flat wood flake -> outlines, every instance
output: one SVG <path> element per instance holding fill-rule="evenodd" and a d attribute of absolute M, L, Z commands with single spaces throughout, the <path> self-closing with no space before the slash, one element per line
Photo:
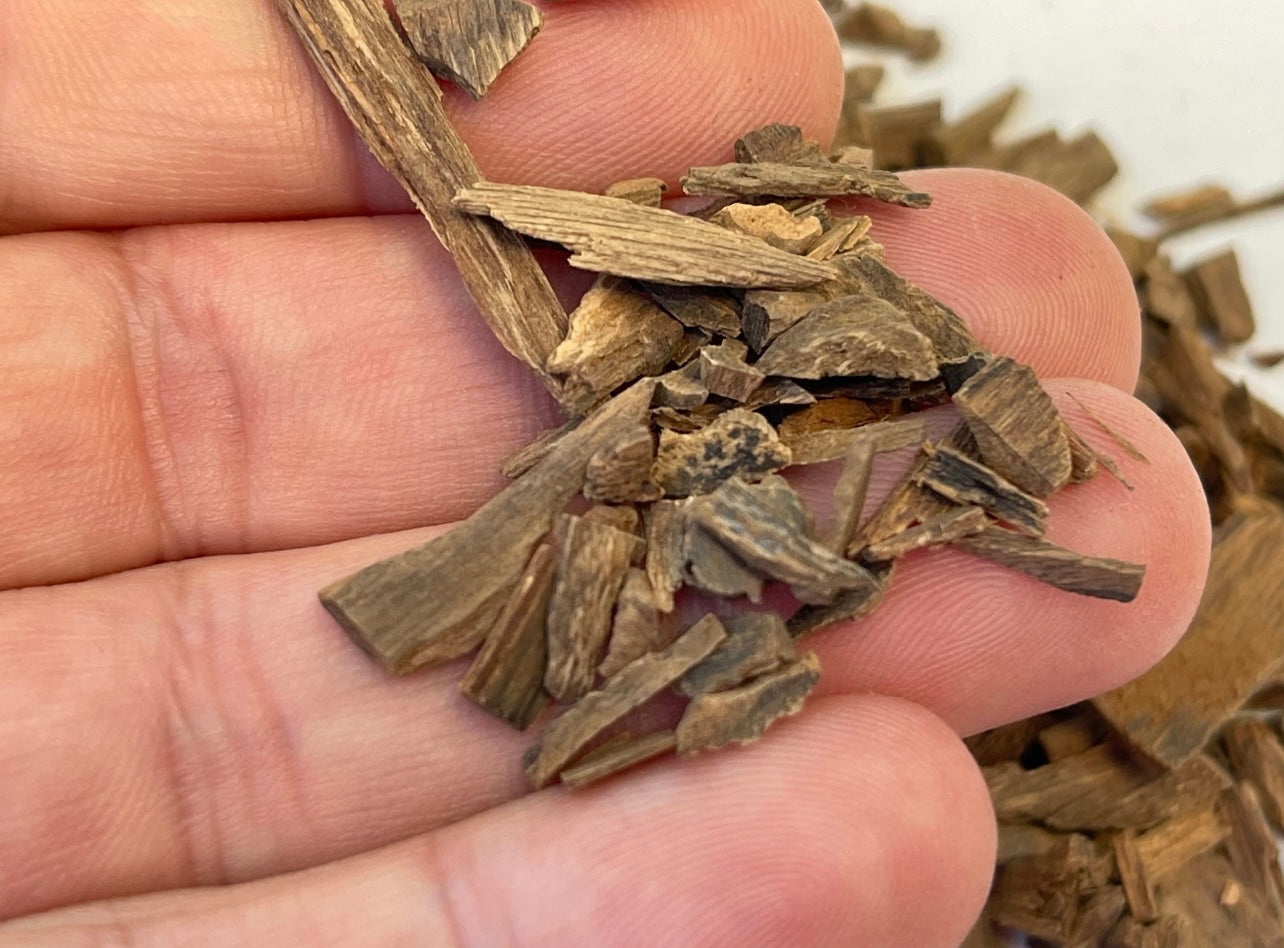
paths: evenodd
<path fill-rule="evenodd" d="M 396 0 L 396 10 L 415 53 L 434 73 L 455 83 L 475 98 L 483 97 L 503 68 L 526 47 L 542 25 L 542 16 L 536 8 L 521 0 Z"/>
<path fill-rule="evenodd" d="M 797 714 L 820 678 L 820 663 L 814 653 L 808 652 L 796 660 L 734 689 L 698 694 L 688 706 L 677 729 L 677 750 L 681 756 L 734 743 L 745 744 L 758 740 L 769 727 L 781 718 Z"/>

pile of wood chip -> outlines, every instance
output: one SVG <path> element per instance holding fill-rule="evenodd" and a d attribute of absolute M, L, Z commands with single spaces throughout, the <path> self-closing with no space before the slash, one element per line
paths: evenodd
<path fill-rule="evenodd" d="M 1149 675 L 1090 701 L 969 738 L 968 744 L 985 773 L 1000 824 L 999 864 L 990 903 L 967 945 L 1000 946 L 1018 931 L 1052 946 L 1284 946 L 1284 890 L 1275 835 L 1284 831 L 1284 481 L 1284 417 L 1226 378 L 1214 365 L 1215 349 L 1249 341 L 1256 327 L 1233 249 L 1218 253 L 1178 273 L 1162 250 L 1164 240 L 1197 227 L 1284 204 L 1284 193 L 1241 201 L 1222 187 L 1202 185 L 1148 202 L 1142 209 L 1156 224 L 1152 238 L 1106 227 L 1136 280 L 1144 328 L 1144 365 L 1137 395 L 1175 429 L 1205 484 L 1216 527 L 1209 584 L 1196 620 L 1178 647 Z M 996 168 L 1035 178 L 1085 205 L 1116 174 L 1116 164 L 1100 138 L 1091 132 L 1067 142 L 1052 130 L 1010 143 L 996 137 L 1019 92 L 1009 88 L 959 119 L 944 123 L 939 100 L 891 106 L 872 104 L 883 69 L 873 64 L 850 69 L 840 145 L 871 148 L 874 166 L 885 168 L 950 165 Z M 879 40 L 917 57 L 940 41 L 887 41 L 886 37 L 936 34 L 902 24 L 891 12 L 867 3 L 850 11 L 833 4 L 842 35 L 868 43 L 870 21 L 885 23 Z"/>

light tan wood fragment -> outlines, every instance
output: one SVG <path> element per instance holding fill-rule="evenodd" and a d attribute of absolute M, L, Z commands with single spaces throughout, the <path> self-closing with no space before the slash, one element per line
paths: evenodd
<path fill-rule="evenodd" d="M 863 135 L 863 142 L 873 149 L 876 168 L 897 170 L 919 166 L 930 145 L 932 132 L 942 123 L 942 111 L 940 99 L 895 106 L 876 106 L 864 103 L 857 107 L 856 116 Z"/>
<path fill-rule="evenodd" d="M 1165 876 L 1179 869 L 1192 859 L 1218 845 L 1230 834 L 1231 828 L 1222 818 L 1218 810 L 1212 806 L 1175 817 L 1142 834 L 1137 841 L 1137 855 L 1147 874 L 1153 881 L 1161 882 Z"/>
<path fill-rule="evenodd" d="M 782 718 L 798 714 L 820 677 L 820 664 L 814 653 L 808 652 L 796 660 L 734 689 L 697 694 L 688 706 L 677 728 L 677 749 L 680 756 L 725 746 L 730 743 L 746 744 L 758 741 L 769 727 Z"/>
<path fill-rule="evenodd" d="M 930 133 L 932 163 L 948 165 L 964 165 L 992 150 L 994 133 L 1008 115 L 1020 97 L 1021 89 L 1013 85 L 996 94 L 959 119 L 939 126 Z"/>
<path fill-rule="evenodd" d="M 1277 733 L 1265 719 L 1257 716 L 1244 716 L 1229 721 L 1222 730 L 1222 743 L 1231 765 L 1239 776 L 1253 786 L 1264 811 L 1277 832 L 1284 826 L 1284 747 Z"/>
<path fill-rule="evenodd" d="M 684 191 L 690 195 L 734 197 L 738 198 L 767 196 L 808 198 L 858 196 L 914 208 L 925 208 L 931 205 L 931 195 L 916 191 L 891 172 L 848 163 L 840 164 L 803 165 L 763 162 L 750 164 L 737 163 L 718 166 L 694 167 L 680 180 Z"/>
<path fill-rule="evenodd" d="M 407 37 L 417 56 L 437 75 L 451 81 L 477 99 L 483 97 L 505 66 L 524 50 L 542 25 L 542 16 L 538 9 L 522 0 L 396 0 L 396 10 Z"/>
<path fill-rule="evenodd" d="M 1161 195 L 1145 203 L 1141 209 L 1146 215 L 1169 226 L 1191 227 L 1204 222 L 1217 220 L 1234 211 L 1238 203 L 1230 191 L 1223 186 L 1215 184 L 1201 184 L 1179 191 Z"/>
<path fill-rule="evenodd" d="M 1139 921 L 1147 923 L 1155 921 L 1159 916 L 1154 883 L 1138 845 L 1135 831 L 1123 830 L 1111 835 L 1110 839 L 1115 859 L 1116 870 L 1128 902 L 1129 912 Z"/>
<path fill-rule="evenodd" d="M 769 245 L 793 254 L 806 254 L 822 236 L 823 228 L 820 221 L 814 217 L 799 219 L 779 204 L 751 205 L 736 202 L 720 210 L 708 218 L 711 222 L 736 232 L 765 241 Z"/>
<path fill-rule="evenodd" d="M 609 197 L 619 198 L 642 206 L 660 207 L 668 186 L 663 179 L 651 177 L 643 177 L 620 181 L 607 187 L 604 194 Z"/>
<path fill-rule="evenodd" d="M 801 432 L 791 429 L 782 430 L 781 441 L 792 451 L 794 464 L 807 465 L 840 460 L 859 442 L 868 442 L 876 453 L 885 453 L 922 445 L 927 438 L 927 428 L 922 418 L 910 416 L 848 428 L 835 428 Z"/>
<path fill-rule="evenodd" d="M 1107 729 L 1097 714 L 1090 709 L 1085 709 L 1070 717 L 1050 725 L 1039 732 L 1038 741 L 1049 761 L 1053 762 L 1085 753 L 1105 740 Z"/>
<path fill-rule="evenodd" d="M 596 453 L 590 460 L 586 468 L 586 479 L 583 493 L 588 500 L 615 504 L 652 501 L 660 498 L 659 488 L 650 480 L 654 457 L 653 437 L 647 425 L 641 424 L 622 434 L 617 441 Z"/>

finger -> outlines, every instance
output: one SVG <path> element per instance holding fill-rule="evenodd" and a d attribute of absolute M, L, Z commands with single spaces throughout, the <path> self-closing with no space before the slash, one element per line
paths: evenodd
<path fill-rule="evenodd" d="M 0 323 L 0 395 L 10 420 L 0 481 L 0 586 L 76 579 L 165 559 L 313 544 L 463 518 L 500 488 L 499 461 L 556 419 L 551 405 L 525 369 L 500 350 L 468 302 L 449 259 L 412 217 L 260 225 L 143 229 L 119 237 L 42 235 L 0 241 L 0 287 L 13 313 Z M 919 225 L 895 214 L 876 229 L 907 274 L 930 282 L 998 351 L 1053 368 L 1071 358 L 1071 373 L 1116 384 L 1135 368 L 1135 352 L 1106 340 L 1130 335 L 1137 321 L 1131 290 L 1113 286 L 1115 253 L 1091 221 L 1051 192 L 1007 176 L 948 172 L 931 182 L 943 197 Z M 1007 242 L 1018 229 L 1038 245 L 1068 247 L 1055 266 L 1014 258 Z"/>
<path fill-rule="evenodd" d="M 369 157 L 269 0 L 188 0 L 180 5 L 80 0 L 53 5 L 36 0 L 7 0 L 0 14 L 0 63 L 22 64 L 5 76 L 5 107 L 0 113 L 0 232 L 190 221 L 309 217 L 409 209 L 406 198 Z M 841 61 L 832 28 L 814 0 L 629 0 L 544 5 L 545 29 L 478 104 L 448 89 L 447 109 L 490 179 L 597 190 L 625 176 L 658 175 L 675 182 L 687 164 L 723 160 L 737 134 L 767 122 L 791 121 L 827 142 L 836 121 L 842 93 Z"/>
<path fill-rule="evenodd" d="M 110 937 L 138 945 L 233 941 L 239 944 L 472 944 L 753 945 L 794 946 L 841 944 L 946 948 L 959 943 L 986 896 L 995 844 L 992 812 L 982 780 L 956 737 L 930 715 L 905 703 L 870 696 L 819 701 L 807 716 L 781 725 L 771 740 L 752 748 L 670 765 L 660 764 L 590 793 L 542 793 L 407 843 L 293 876 L 223 889 L 193 890 L 72 909 L 0 927 L 0 944 L 55 945 L 90 943 Z"/>
<path fill-rule="evenodd" d="M 511 798 L 524 788 L 518 758 L 531 739 L 492 720 L 457 694 L 458 665 L 390 682 L 343 635 L 316 602 L 315 590 L 340 576 L 426 538 L 419 532 L 366 539 L 323 548 L 168 565 L 58 589 L 0 595 L 0 781 L 11 802 L 0 810 L 0 863 L 13 868 L 2 895 L 8 915 L 48 904 L 136 891 L 255 878 L 357 853 L 461 818 Z M 951 553 L 930 553 L 905 562 L 886 603 L 865 622 L 816 636 L 827 692 L 879 691 L 920 701 L 967 732 L 1097 694 L 1159 658 L 1186 625 L 1205 572 L 1209 535 L 1197 482 L 1175 440 L 1161 425 L 1109 387 L 1056 382 L 1123 431 L 1152 459 L 1149 465 L 1121 459 L 1137 488 L 1133 494 L 1104 480 L 1064 491 L 1053 500 L 1052 537 L 1087 553 L 1129 557 L 1148 566 L 1140 599 L 1125 607 L 1050 590 L 987 563 Z M 1109 450 L 1107 441 L 1068 404 L 1067 414 L 1085 436 Z"/>

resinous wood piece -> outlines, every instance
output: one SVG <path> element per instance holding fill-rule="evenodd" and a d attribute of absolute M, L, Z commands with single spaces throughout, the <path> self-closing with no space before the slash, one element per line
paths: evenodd
<path fill-rule="evenodd" d="M 792 459 L 790 452 L 780 442 L 774 429 L 761 415 L 741 409 L 733 409 L 718 416 L 712 423 L 700 430 L 689 434 L 678 434 L 667 430 L 661 433 L 654 474 L 654 478 L 667 496 L 680 497 L 709 492 L 731 477 L 756 479 L 787 467 Z"/>
<path fill-rule="evenodd" d="M 925 208 L 931 205 L 930 195 L 912 189 L 893 173 L 849 163 L 797 164 L 759 162 L 749 164 L 735 163 L 718 166 L 694 167 L 681 180 L 683 190 L 689 195 L 734 197 L 739 198 L 768 196 L 781 197 L 829 197 L 860 196 L 913 208 Z"/>
<path fill-rule="evenodd" d="M 407 36 L 417 55 L 434 73 L 455 83 L 475 98 L 483 97 L 505 66 L 526 47 L 542 25 L 542 16 L 536 8 L 521 0 L 396 0 L 395 6 Z"/>
<path fill-rule="evenodd" d="M 1137 597 L 1145 572 L 1144 565 L 1109 558 L 1084 555 L 1044 540 L 992 526 L 978 533 L 953 541 L 952 545 L 1028 575 L 1043 582 L 1068 592 L 1126 603 Z"/>
<path fill-rule="evenodd" d="M 747 744 L 758 740 L 772 724 L 781 719 L 798 713 L 821 676 L 819 661 L 814 653 L 808 652 L 796 660 L 734 689 L 700 693 L 689 704 L 676 731 L 678 754 L 687 755 L 724 746 L 730 743 Z"/>

